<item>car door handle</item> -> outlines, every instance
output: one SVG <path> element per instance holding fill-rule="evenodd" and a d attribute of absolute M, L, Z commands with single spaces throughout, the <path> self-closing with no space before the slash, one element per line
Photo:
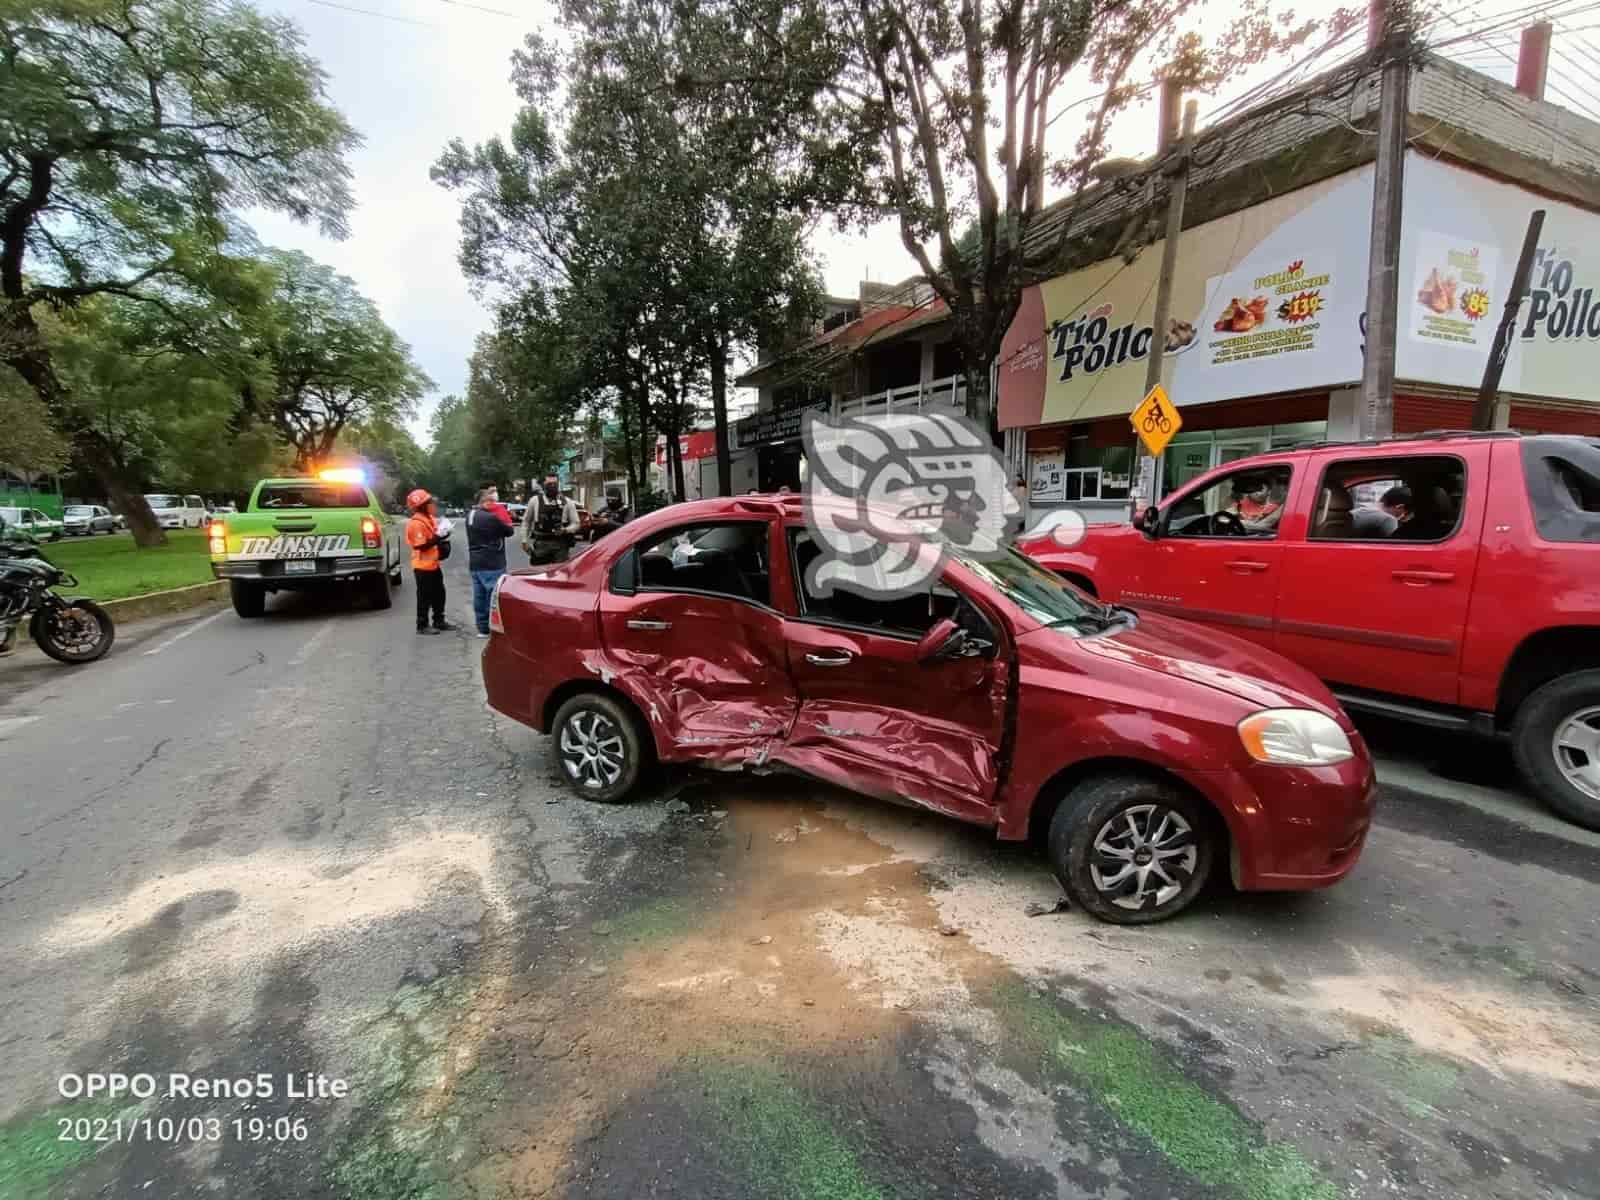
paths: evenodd
<path fill-rule="evenodd" d="M 1229 568 L 1236 571 L 1246 573 L 1258 573 L 1268 571 L 1270 563 L 1253 560 L 1229 560 L 1224 564 Z"/>
<path fill-rule="evenodd" d="M 1447 583 L 1453 581 L 1455 577 L 1454 572 L 1446 572 L 1416 569 L 1418 570 L 1396 570 L 1392 572 L 1392 577 L 1396 580 L 1404 583 L 1423 586 L 1434 583 Z"/>
<path fill-rule="evenodd" d="M 808 663 L 820 667 L 837 667 L 849 665 L 854 657 L 848 652 L 838 652 L 832 655 L 808 652 L 805 657 Z"/>
<path fill-rule="evenodd" d="M 626 623 L 627 628 L 636 630 L 651 631 L 663 631 L 671 629 L 671 623 L 662 621 L 630 619 Z"/>

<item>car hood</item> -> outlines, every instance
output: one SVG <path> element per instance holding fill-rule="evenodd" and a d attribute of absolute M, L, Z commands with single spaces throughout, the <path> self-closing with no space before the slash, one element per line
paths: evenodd
<path fill-rule="evenodd" d="M 1333 716 L 1346 730 L 1354 728 L 1327 687 L 1311 672 L 1274 652 L 1234 636 L 1187 621 L 1140 612 L 1133 625 L 1100 635 L 1074 638 L 1053 629 L 1040 630 L 1028 637 L 1058 636 L 1073 650 L 1210 687 L 1264 708 L 1283 707 L 1308 708 Z"/>

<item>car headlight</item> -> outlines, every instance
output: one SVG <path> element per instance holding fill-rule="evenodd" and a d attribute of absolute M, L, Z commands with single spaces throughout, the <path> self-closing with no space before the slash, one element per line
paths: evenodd
<path fill-rule="evenodd" d="M 1237 728 L 1246 751 L 1256 761 L 1285 765 L 1331 765 L 1353 758 L 1354 752 L 1345 733 L 1333 719 L 1320 712 L 1303 709 L 1267 709 L 1255 713 L 1241 721 Z"/>

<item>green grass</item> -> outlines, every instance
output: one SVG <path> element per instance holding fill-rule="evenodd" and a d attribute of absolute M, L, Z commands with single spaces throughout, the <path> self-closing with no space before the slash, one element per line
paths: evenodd
<path fill-rule="evenodd" d="M 110 1119 L 120 1114 L 129 1119 L 137 1115 L 139 1106 L 125 1108 L 121 1101 L 75 1101 L 34 1114 L 21 1116 L 0 1126 L 0 1200 L 42 1200 L 52 1194 L 59 1181 L 109 1143 L 60 1139 L 58 1120 L 65 1118 Z"/>
<path fill-rule="evenodd" d="M 114 600 L 211 581 L 212 577 L 205 530 L 166 531 L 167 545 L 145 549 L 138 548 L 129 533 L 63 539 L 44 546 L 45 558 L 77 577 L 80 586 L 72 591 L 99 601 Z"/>
<path fill-rule="evenodd" d="M 724 1153 L 732 1154 L 753 1185 L 752 1193 L 780 1200 L 882 1200 L 883 1193 L 870 1181 L 853 1149 L 806 1096 L 770 1068 L 748 1063 L 720 1063 L 701 1067 L 698 1078 L 721 1123 L 720 1145 Z"/>
<path fill-rule="evenodd" d="M 1247 1200 L 1337 1200 L 1339 1189 L 1291 1145 L 1269 1139 L 1230 1106 L 1188 1079 L 1160 1050 L 1135 1031 L 1115 1022 L 1065 1010 L 1019 983 L 1009 983 L 996 990 L 996 1008 L 1017 1049 L 1051 1073 L 1064 1074 L 1103 1104 L 1124 1125 L 1144 1136 L 1170 1162 L 1200 1182 Z"/>

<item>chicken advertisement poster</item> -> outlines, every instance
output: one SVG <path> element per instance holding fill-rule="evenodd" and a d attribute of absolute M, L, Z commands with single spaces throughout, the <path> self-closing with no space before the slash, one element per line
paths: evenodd
<path fill-rule="evenodd" d="M 1412 259 L 1413 274 L 1400 299 L 1409 336 L 1416 341 L 1482 352 L 1492 343 L 1498 308 L 1503 301 L 1498 272 L 1499 255 L 1495 248 L 1466 237 L 1454 237 L 1427 230 L 1417 238 L 1417 249 Z"/>

